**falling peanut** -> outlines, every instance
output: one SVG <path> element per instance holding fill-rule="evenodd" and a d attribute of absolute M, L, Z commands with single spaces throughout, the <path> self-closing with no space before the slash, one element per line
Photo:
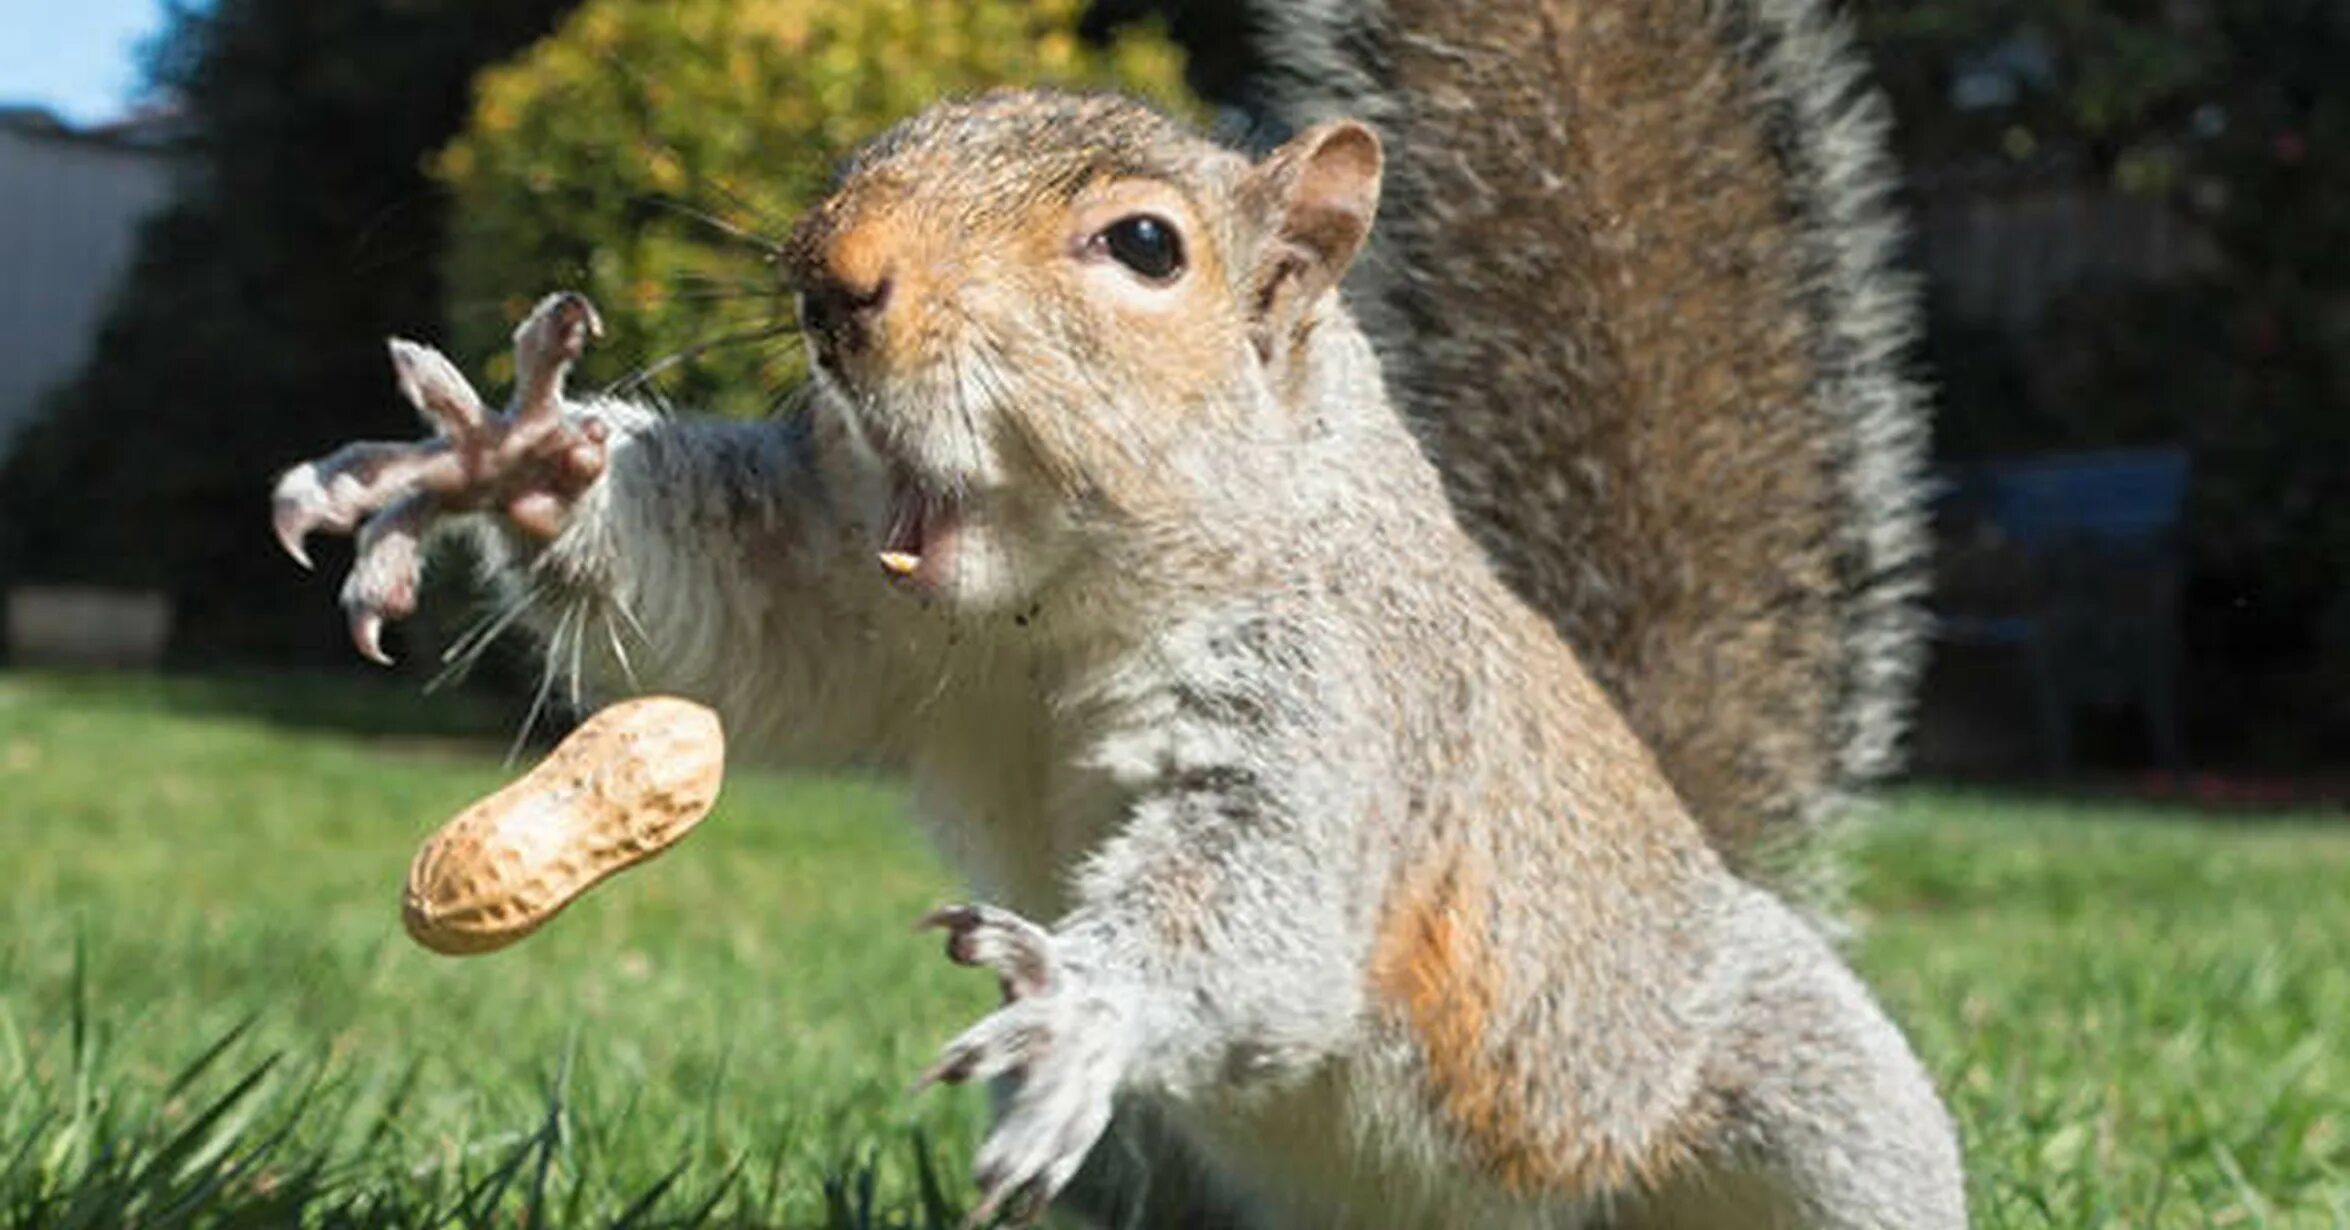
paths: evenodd
<path fill-rule="evenodd" d="M 531 933 L 595 884 L 675 844 L 707 814 L 717 799 L 724 766 L 724 738 L 716 714 L 702 706 L 676 697 L 654 696 L 619 702 L 590 717 L 531 772 L 462 812 L 438 830 L 420 849 L 409 870 L 402 917 L 409 934 L 422 945 L 446 955 L 492 952 Z"/>

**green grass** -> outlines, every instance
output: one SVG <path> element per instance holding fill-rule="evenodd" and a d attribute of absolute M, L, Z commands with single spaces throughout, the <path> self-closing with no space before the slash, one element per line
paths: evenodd
<path fill-rule="evenodd" d="M 1979 1224 L 2003 1226 L 2350 1226 L 2350 824 L 2337 817 L 2235 821 L 2143 809 L 2025 804 L 1988 798 L 1912 795 L 1867 839 L 1862 876 L 1868 917 L 1860 964 L 1933 1066 L 1964 1127 Z"/>
<path fill-rule="evenodd" d="M 481 712 L 391 691 L 0 674 L 0 1227 L 157 1225 L 732 1224 L 809 1226 L 953 1224 L 982 1110 L 969 1091 L 903 1094 L 934 1046 L 990 1005 L 985 979 L 951 969 L 907 923 L 954 889 L 898 818 L 892 792 L 866 783 L 735 774 L 717 816 L 679 851 L 597 892 L 523 946 L 458 962 L 418 951 L 398 931 L 396 889 L 414 843 L 440 819 L 503 778 L 494 745 L 457 741 Z M 1862 964 L 1942 1079 L 1965 1128 L 1979 1224 L 1987 1226 L 2350 1226 L 2350 825 L 2310 821 L 2215 822 L 2183 815 L 1919 793 L 1902 798 L 1861 847 Z"/>

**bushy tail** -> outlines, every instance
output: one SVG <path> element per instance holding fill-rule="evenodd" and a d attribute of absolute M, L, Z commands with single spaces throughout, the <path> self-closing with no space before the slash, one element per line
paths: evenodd
<path fill-rule="evenodd" d="M 1519 590 L 1557 621 L 1656 751 L 1684 799 L 1736 865 L 1782 886 L 1852 787 L 1893 766 L 1917 658 L 1923 406 L 1901 363 L 1914 316 L 1908 284 L 1894 272 L 1885 113 L 1840 22 L 1808 0 L 1255 0 L 1269 89 L 1292 123 L 1354 113 L 1379 123 L 1390 142 L 1390 189 L 1354 301 L 1388 356 L 1391 376 L 1466 519 Z"/>

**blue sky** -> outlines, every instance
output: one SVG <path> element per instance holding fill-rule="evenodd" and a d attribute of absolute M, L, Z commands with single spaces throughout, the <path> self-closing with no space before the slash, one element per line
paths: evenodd
<path fill-rule="evenodd" d="M 165 12 L 162 0 L 0 0 L 0 104 L 39 103 L 82 123 L 117 117 L 132 99 L 139 83 L 138 43 L 162 27 Z"/>

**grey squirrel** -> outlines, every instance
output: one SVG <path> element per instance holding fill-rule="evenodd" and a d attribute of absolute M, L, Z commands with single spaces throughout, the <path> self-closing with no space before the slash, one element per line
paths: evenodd
<path fill-rule="evenodd" d="M 1117 98 L 1014 90 L 936 106 L 865 146 L 785 245 L 815 371 L 798 413 L 758 425 L 680 418 L 615 398 L 567 399 L 563 374 L 598 327 L 585 299 L 551 295 L 517 331 L 518 391 L 500 415 L 428 347 L 394 343 L 400 385 L 440 432 L 424 444 L 356 444 L 281 477 L 273 514 L 290 549 L 321 528 L 359 536 L 344 600 L 363 650 L 414 604 L 424 536 L 461 524 L 572 672 L 712 703 L 738 745 L 814 763 L 882 763 L 907 775 L 928 828 L 989 903 L 940 910 L 951 958 L 996 972 L 1006 1003 L 947 1045 L 928 1079 L 997 1081 L 1000 1113 L 976 1160 L 980 1217 L 1033 1217 L 1053 1198 L 1106 1225 L 1953 1227 L 1966 1221 L 1956 1134 L 1908 1044 L 1801 911 L 1756 881 L 1890 754 L 1909 653 L 1918 401 L 1897 367 L 1907 299 L 1887 270 L 1878 118 L 1837 28 L 1807 0 L 1604 4 L 1317 1 L 1267 10 L 1302 133 L 1254 161 Z"/>

